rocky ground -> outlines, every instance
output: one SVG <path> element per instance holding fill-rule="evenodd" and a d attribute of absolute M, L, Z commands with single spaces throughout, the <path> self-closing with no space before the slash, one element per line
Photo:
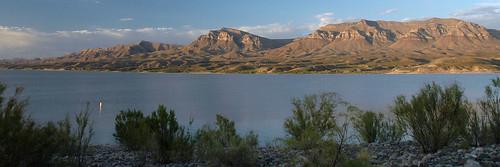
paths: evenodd
<path fill-rule="evenodd" d="M 367 149 L 370 154 L 370 162 L 375 166 L 437 166 L 448 167 L 459 166 L 476 167 L 485 166 L 487 167 L 500 166 L 500 145 L 493 145 L 482 147 L 463 149 L 445 148 L 433 154 L 424 154 L 415 143 L 409 142 L 404 142 L 397 144 L 375 144 L 349 145 L 345 151 L 350 157 L 355 157 L 360 150 Z M 166 167 L 201 166 L 206 166 L 204 163 L 195 161 L 193 162 L 178 164 L 170 164 L 164 165 L 156 164 L 147 156 L 146 160 L 139 158 L 138 153 L 128 151 L 118 146 L 112 145 L 101 145 L 92 147 L 92 153 L 87 156 L 89 166 L 149 166 L 153 167 L 160 166 Z M 300 156 L 300 153 L 296 151 L 285 151 L 277 147 L 263 147 L 258 150 L 259 166 L 292 166 L 291 163 L 295 157 Z"/>
<path fill-rule="evenodd" d="M 405 142 L 404 143 L 394 144 L 370 144 L 358 146 L 355 148 L 367 148 L 370 153 L 370 162 L 375 166 L 436 166 L 449 167 L 458 166 L 477 167 L 484 166 L 489 167 L 496 166 L 500 166 L 500 145 L 493 145 L 482 147 L 474 147 L 466 149 L 446 148 L 432 154 L 424 154 L 416 144 L 417 143 Z"/>

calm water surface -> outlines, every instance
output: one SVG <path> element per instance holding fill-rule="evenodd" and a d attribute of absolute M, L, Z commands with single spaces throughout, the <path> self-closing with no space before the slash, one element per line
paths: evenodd
<path fill-rule="evenodd" d="M 337 92 L 345 99 L 365 109 L 387 112 L 396 95 L 410 95 L 416 92 L 423 84 L 434 81 L 440 84 L 448 84 L 457 82 L 465 88 L 465 93 L 469 99 L 475 100 L 481 97 L 484 87 L 499 74 L 421 75 L 251 75 L 229 74 L 176 74 L 142 73 L 86 72 L 60 72 L 0 70 L 0 81 L 5 83 L 11 88 L 7 93 L 12 94 L 14 86 L 21 86 L 25 88 L 25 96 L 29 97 L 28 111 L 33 119 L 41 122 L 61 120 L 68 115 L 72 117 L 85 107 L 86 102 L 90 102 L 93 113 L 96 134 L 93 142 L 97 144 L 113 144 L 114 118 L 119 111 L 129 108 L 136 108 L 148 113 L 152 112 L 159 104 L 164 104 L 168 107 L 176 110 L 179 121 L 184 124 L 188 124 L 190 117 L 194 119 L 193 129 L 214 121 L 216 113 L 220 113 L 235 121 L 238 129 L 244 132 L 252 130 L 256 131 L 263 143 L 269 142 L 274 138 L 284 136 L 282 125 L 285 118 L 289 116 L 292 106 L 290 102 L 293 97 L 301 97 L 306 94 L 325 92 Z M 103 111 L 99 111 L 98 103 L 101 98 L 104 103 Z"/>

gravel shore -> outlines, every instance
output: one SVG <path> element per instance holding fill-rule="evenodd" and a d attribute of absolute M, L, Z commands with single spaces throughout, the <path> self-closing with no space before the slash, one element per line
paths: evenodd
<path fill-rule="evenodd" d="M 440 166 L 447 167 L 460 166 L 475 167 L 484 166 L 489 167 L 500 166 L 500 145 L 492 145 L 481 147 L 474 147 L 466 149 L 446 148 L 432 154 L 424 154 L 414 142 L 404 142 L 395 144 L 370 144 L 348 145 L 344 151 L 350 158 L 355 158 L 359 151 L 364 149 L 369 151 L 370 158 L 369 162 L 375 166 Z M 97 145 L 91 147 L 91 153 L 86 157 L 89 166 L 103 167 L 128 166 L 169 167 L 184 167 L 206 166 L 203 162 L 196 161 L 177 164 L 157 164 L 153 162 L 149 156 L 140 156 L 140 153 L 128 151 L 122 147 L 115 145 Z M 258 149 L 258 166 L 292 166 L 291 162 L 302 154 L 298 151 L 287 151 L 278 147 L 262 147 Z"/>

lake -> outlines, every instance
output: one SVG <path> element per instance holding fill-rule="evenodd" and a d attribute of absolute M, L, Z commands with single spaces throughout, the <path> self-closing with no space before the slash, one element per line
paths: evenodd
<path fill-rule="evenodd" d="M 174 74 L 152 73 L 104 72 L 32 71 L 8 70 L 0 70 L 0 81 L 8 85 L 10 89 L 6 92 L 10 97 L 15 86 L 21 86 L 25 88 L 24 94 L 29 100 L 28 112 L 35 121 L 41 122 L 63 120 L 68 114 L 72 119 L 75 114 L 85 108 L 86 102 L 90 103 L 92 107 L 95 132 L 93 143 L 98 144 L 113 144 L 114 120 L 115 116 L 119 111 L 134 108 L 150 114 L 160 104 L 164 104 L 169 108 L 175 109 L 179 122 L 186 125 L 192 117 L 194 121 L 191 129 L 199 128 L 204 124 L 214 122 L 216 113 L 220 113 L 235 121 L 239 131 L 246 132 L 252 130 L 258 133 L 262 143 L 271 142 L 275 137 L 284 137 L 283 123 L 286 118 L 291 115 L 291 98 L 322 92 L 338 92 L 341 97 L 363 109 L 383 112 L 387 112 L 394 99 L 398 95 L 410 95 L 414 93 L 426 83 L 434 81 L 440 84 L 449 84 L 457 82 L 465 89 L 465 93 L 470 100 L 476 100 L 482 96 L 484 88 L 497 74 L 445 74 L 411 75 L 358 74 L 354 75 L 286 75 L 282 74 L 258 75 L 232 74 Z M 103 110 L 99 111 L 99 100 L 103 100 Z"/>

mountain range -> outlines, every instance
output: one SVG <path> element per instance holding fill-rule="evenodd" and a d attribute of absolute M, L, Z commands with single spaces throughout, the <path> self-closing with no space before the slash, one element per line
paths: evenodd
<path fill-rule="evenodd" d="M 429 20 L 405 22 L 360 20 L 356 22 L 326 25 L 305 36 L 293 39 L 270 39 L 232 28 L 223 28 L 211 31 L 199 37 L 191 43 L 186 45 L 174 45 L 142 41 L 136 44 L 118 45 L 108 48 L 100 48 L 86 49 L 59 57 L 39 59 L 10 61 L 0 62 L 0 67 L 18 69 L 54 69 L 77 70 L 130 71 L 181 72 L 251 73 L 453 73 L 476 72 L 500 72 L 500 31 L 486 28 L 477 24 L 456 19 L 446 19 L 434 18 Z"/>

